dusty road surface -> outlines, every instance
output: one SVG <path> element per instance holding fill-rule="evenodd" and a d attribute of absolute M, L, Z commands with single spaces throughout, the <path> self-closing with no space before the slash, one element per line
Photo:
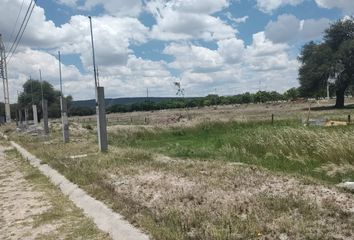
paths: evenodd
<path fill-rule="evenodd" d="M 110 239 L 107 235 L 99 231 L 90 219 L 86 218 L 79 209 L 74 206 L 59 190 L 49 183 L 48 179 L 41 175 L 37 170 L 33 168 L 23 159 L 18 154 L 15 150 L 7 146 L 5 142 L 0 142 L 0 239 L 81 239 Z"/>

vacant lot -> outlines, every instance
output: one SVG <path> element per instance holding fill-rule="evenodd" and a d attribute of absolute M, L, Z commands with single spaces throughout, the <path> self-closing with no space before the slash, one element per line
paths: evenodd
<path fill-rule="evenodd" d="M 49 139 L 17 133 L 7 129 L 9 135 L 47 163 L 57 169 L 97 198 L 105 202 L 133 223 L 148 232 L 155 239 L 354 239 L 354 195 L 339 189 L 334 185 L 345 180 L 354 180 L 354 126 L 330 127 L 304 127 L 300 120 L 307 117 L 306 104 L 276 105 L 231 106 L 217 109 L 205 109 L 186 111 L 168 111 L 149 113 L 150 122 L 145 125 L 116 125 L 112 122 L 109 128 L 110 151 L 105 154 L 98 154 L 95 132 L 93 123 L 71 123 L 71 143 L 66 145 L 61 143 L 59 128 L 58 124 L 52 124 L 53 133 Z M 340 111 L 329 109 L 311 112 L 311 117 L 326 117 L 332 119 L 346 119 L 351 110 L 345 109 Z M 271 124 L 270 117 L 272 113 L 276 116 L 274 124 Z M 135 117 L 144 117 L 147 113 L 134 113 Z M 183 115 L 178 121 L 170 121 L 173 117 Z M 190 121 L 187 114 L 193 115 Z M 124 116 L 114 115 L 116 119 Z"/>

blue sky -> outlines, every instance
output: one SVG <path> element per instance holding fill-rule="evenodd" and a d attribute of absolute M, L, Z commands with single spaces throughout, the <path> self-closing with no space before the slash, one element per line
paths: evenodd
<path fill-rule="evenodd" d="M 303 44 L 311 40 L 320 41 L 324 30 L 334 21 L 354 13 L 354 1 L 310 0 L 134 0 L 128 1 L 122 0 L 38 0 L 31 19 L 20 46 L 9 64 L 10 91 L 13 99 L 17 91 L 30 75 L 36 77 L 38 70 L 42 70 L 45 79 L 58 88 L 57 51 L 62 51 L 64 92 L 73 95 L 74 99 L 94 98 L 91 51 L 87 15 L 93 16 L 95 42 L 101 83 L 106 89 L 106 97 L 127 97 L 144 96 L 148 87 L 152 96 L 174 96 L 176 92 L 173 82 L 181 82 L 187 96 L 204 96 L 216 90 L 218 94 L 227 95 L 249 91 L 254 92 L 260 90 L 275 90 L 282 92 L 289 88 L 298 86 L 297 75 L 299 64 L 296 59 Z M 10 34 L 15 26 L 16 18 L 23 0 L 0 0 L 2 7 L 0 11 L 0 26 L 6 45 L 11 45 Z M 30 0 L 24 0 L 25 7 L 20 16 L 22 18 Z"/>

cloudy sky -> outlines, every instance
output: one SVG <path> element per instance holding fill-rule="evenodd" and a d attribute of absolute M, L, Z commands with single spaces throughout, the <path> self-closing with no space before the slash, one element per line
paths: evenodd
<path fill-rule="evenodd" d="M 92 15 L 98 68 L 101 85 L 105 87 L 106 97 L 126 97 L 145 96 L 148 87 L 151 96 L 174 96 L 176 92 L 173 82 L 180 80 L 187 96 L 202 96 L 215 92 L 220 95 L 230 95 L 247 91 L 254 92 L 260 90 L 276 90 L 282 92 L 298 84 L 297 77 L 298 63 L 296 59 L 303 44 L 311 40 L 319 41 L 329 23 L 345 16 L 354 14 L 354 0 L 153 0 L 38 0 L 32 16 L 22 40 L 16 52 L 10 60 L 8 66 L 11 101 L 15 99 L 16 93 L 30 76 L 38 80 L 40 68 L 44 79 L 50 82 L 57 88 L 59 80 L 57 52 L 62 51 L 64 94 L 71 94 L 76 100 L 94 98 L 94 86 L 89 23 L 87 16 Z M 8 49 L 11 45 L 31 0 L 0 0 L 0 32 Z M 18 21 L 16 21 L 22 5 L 22 10 Z"/>

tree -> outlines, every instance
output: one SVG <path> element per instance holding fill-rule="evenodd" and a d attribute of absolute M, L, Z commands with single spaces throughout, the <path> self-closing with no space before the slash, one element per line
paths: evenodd
<path fill-rule="evenodd" d="M 330 77 L 335 79 L 334 85 L 336 93 L 336 108 L 340 108 L 344 107 L 345 93 L 348 87 L 353 84 L 354 76 L 354 21 L 351 17 L 350 19 L 340 20 L 334 23 L 326 30 L 322 43 L 317 43 L 311 42 L 305 45 L 302 49 L 299 59 L 301 66 L 299 70 L 300 91 L 302 96 L 314 96 L 323 95 L 327 82 Z"/>
<path fill-rule="evenodd" d="M 292 88 L 288 89 L 284 94 L 284 98 L 287 100 L 291 100 L 292 101 L 296 100 L 299 96 L 300 95 L 299 92 L 298 88 Z"/>
<path fill-rule="evenodd" d="M 23 88 L 23 92 L 19 95 L 18 102 L 20 108 L 31 108 L 31 105 L 41 106 L 42 96 L 42 87 L 43 89 L 43 93 L 44 99 L 48 100 L 48 116 L 54 118 L 60 117 L 60 91 L 55 90 L 53 86 L 49 83 L 43 80 L 43 84 L 37 80 L 29 80 L 24 83 Z M 69 108 L 72 102 L 72 96 L 65 97 Z M 38 106 L 39 116 L 42 116 L 42 108 Z M 28 112 L 32 115 L 31 111 Z"/>

